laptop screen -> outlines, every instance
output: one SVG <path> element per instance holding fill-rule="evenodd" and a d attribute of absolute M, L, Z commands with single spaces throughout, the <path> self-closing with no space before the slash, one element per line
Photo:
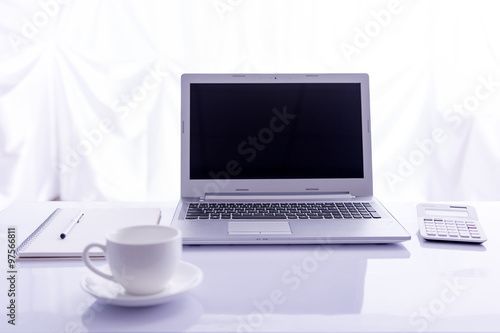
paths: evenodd
<path fill-rule="evenodd" d="M 232 179 L 326 179 L 363 178 L 363 144 L 361 92 L 360 82 L 334 83 L 190 83 L 190 132 L 189 155 L 190 161 L 189 178 L 195 180 L 214 179 L 221 170 L 229 171 Z"/>

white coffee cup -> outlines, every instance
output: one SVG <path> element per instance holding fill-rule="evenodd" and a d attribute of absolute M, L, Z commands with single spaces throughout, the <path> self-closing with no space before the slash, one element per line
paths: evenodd
<path fill-rule="evenodd" d="M 148 226 L 136 226 L 119 229 L 110 233 L 106 237 L 106 245 L 92 243 L 86 246 L 83 252 L 83 261 L 89 269 L 100 276 L 121 284 L 128 293 L 139 295 L 144 295 L 157 293 L 165 289 L 175 272 L 181 258 L 182 246 L 181 234 L 179 230 L 168 226 L 152 225 Z M 90 249 L 95 247 L 99 248 L 104 252 L 112 274 L 105 273 L 95 267 L 90 260 L 89 253 Z"/>

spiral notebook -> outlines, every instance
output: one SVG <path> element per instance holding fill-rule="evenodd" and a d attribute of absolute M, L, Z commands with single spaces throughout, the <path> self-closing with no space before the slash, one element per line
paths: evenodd
<path fill-rule="evenodd" d="M 106 240 L 106 234 L 116 229 L 129 226 L 158 224 L 161 218 L 161 209 L 157 208 L 96 208 L 90 209 L 72 208 L 64 209 L 58 208 L 17 248 L 16 253 L 19 259 L 55 259 L 59 258 L 70 259 L 76 259 L 81 258 L 85 246 L 94 242 L 105 244 Z M 96 250 L 90 252 L 91 257 L 97 258 L 104 257 L 103 253 Z M 76 219 L 82 215 L 77 223 Z M 65 233 L 64 239 L 60 236 Z"/>

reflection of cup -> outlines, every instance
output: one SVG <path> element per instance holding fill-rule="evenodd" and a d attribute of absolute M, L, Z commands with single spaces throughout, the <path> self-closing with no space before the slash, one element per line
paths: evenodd
<path fill-rule="evenodd" d="M 87 245 L 83 252 L 83 259 L 88 268 L 95 273 L 105 278 L 116 282 L 122 285 L 126 291 L 132 294 L 142 295 L 158 293 L 166 288 L 176 269 L 181 258 L 182 246 L 182 240 L 180 231 L 172 227 L 155 225 L 149 226 L 136 226 L 119 229 L 106 235 L 106 245 L 94 243 Z M 98 247 L 104 252 L 112 273 L 111 275 L 101 271 L 92 264 L 89 257 L 89 250 L 94 247 Z"/>

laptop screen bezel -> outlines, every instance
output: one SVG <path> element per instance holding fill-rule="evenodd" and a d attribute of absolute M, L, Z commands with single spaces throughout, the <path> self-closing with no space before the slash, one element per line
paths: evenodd
<path fill-rule="evenodd" d="M 190 73 L 181 75 L 181 194 L 182 198 L 203 197 L 209 194 L 213 195 L 220 194 L 234 194 L 239 195 L 254 194 L 348 194 L 354 196 L 373 196 L 370 120 L 369 76 L 363 73 L 327 74 L 198 74 Z M 222 177 L 218 179 L 190 179 L 190 116 L 191 84 L 204 83 L 294 83 L 321 83 L 359 83 L 361 91 L 361 106 L 363 157 L 363 178 L 321 179 L 236 179 L 226 179 Z"/>

